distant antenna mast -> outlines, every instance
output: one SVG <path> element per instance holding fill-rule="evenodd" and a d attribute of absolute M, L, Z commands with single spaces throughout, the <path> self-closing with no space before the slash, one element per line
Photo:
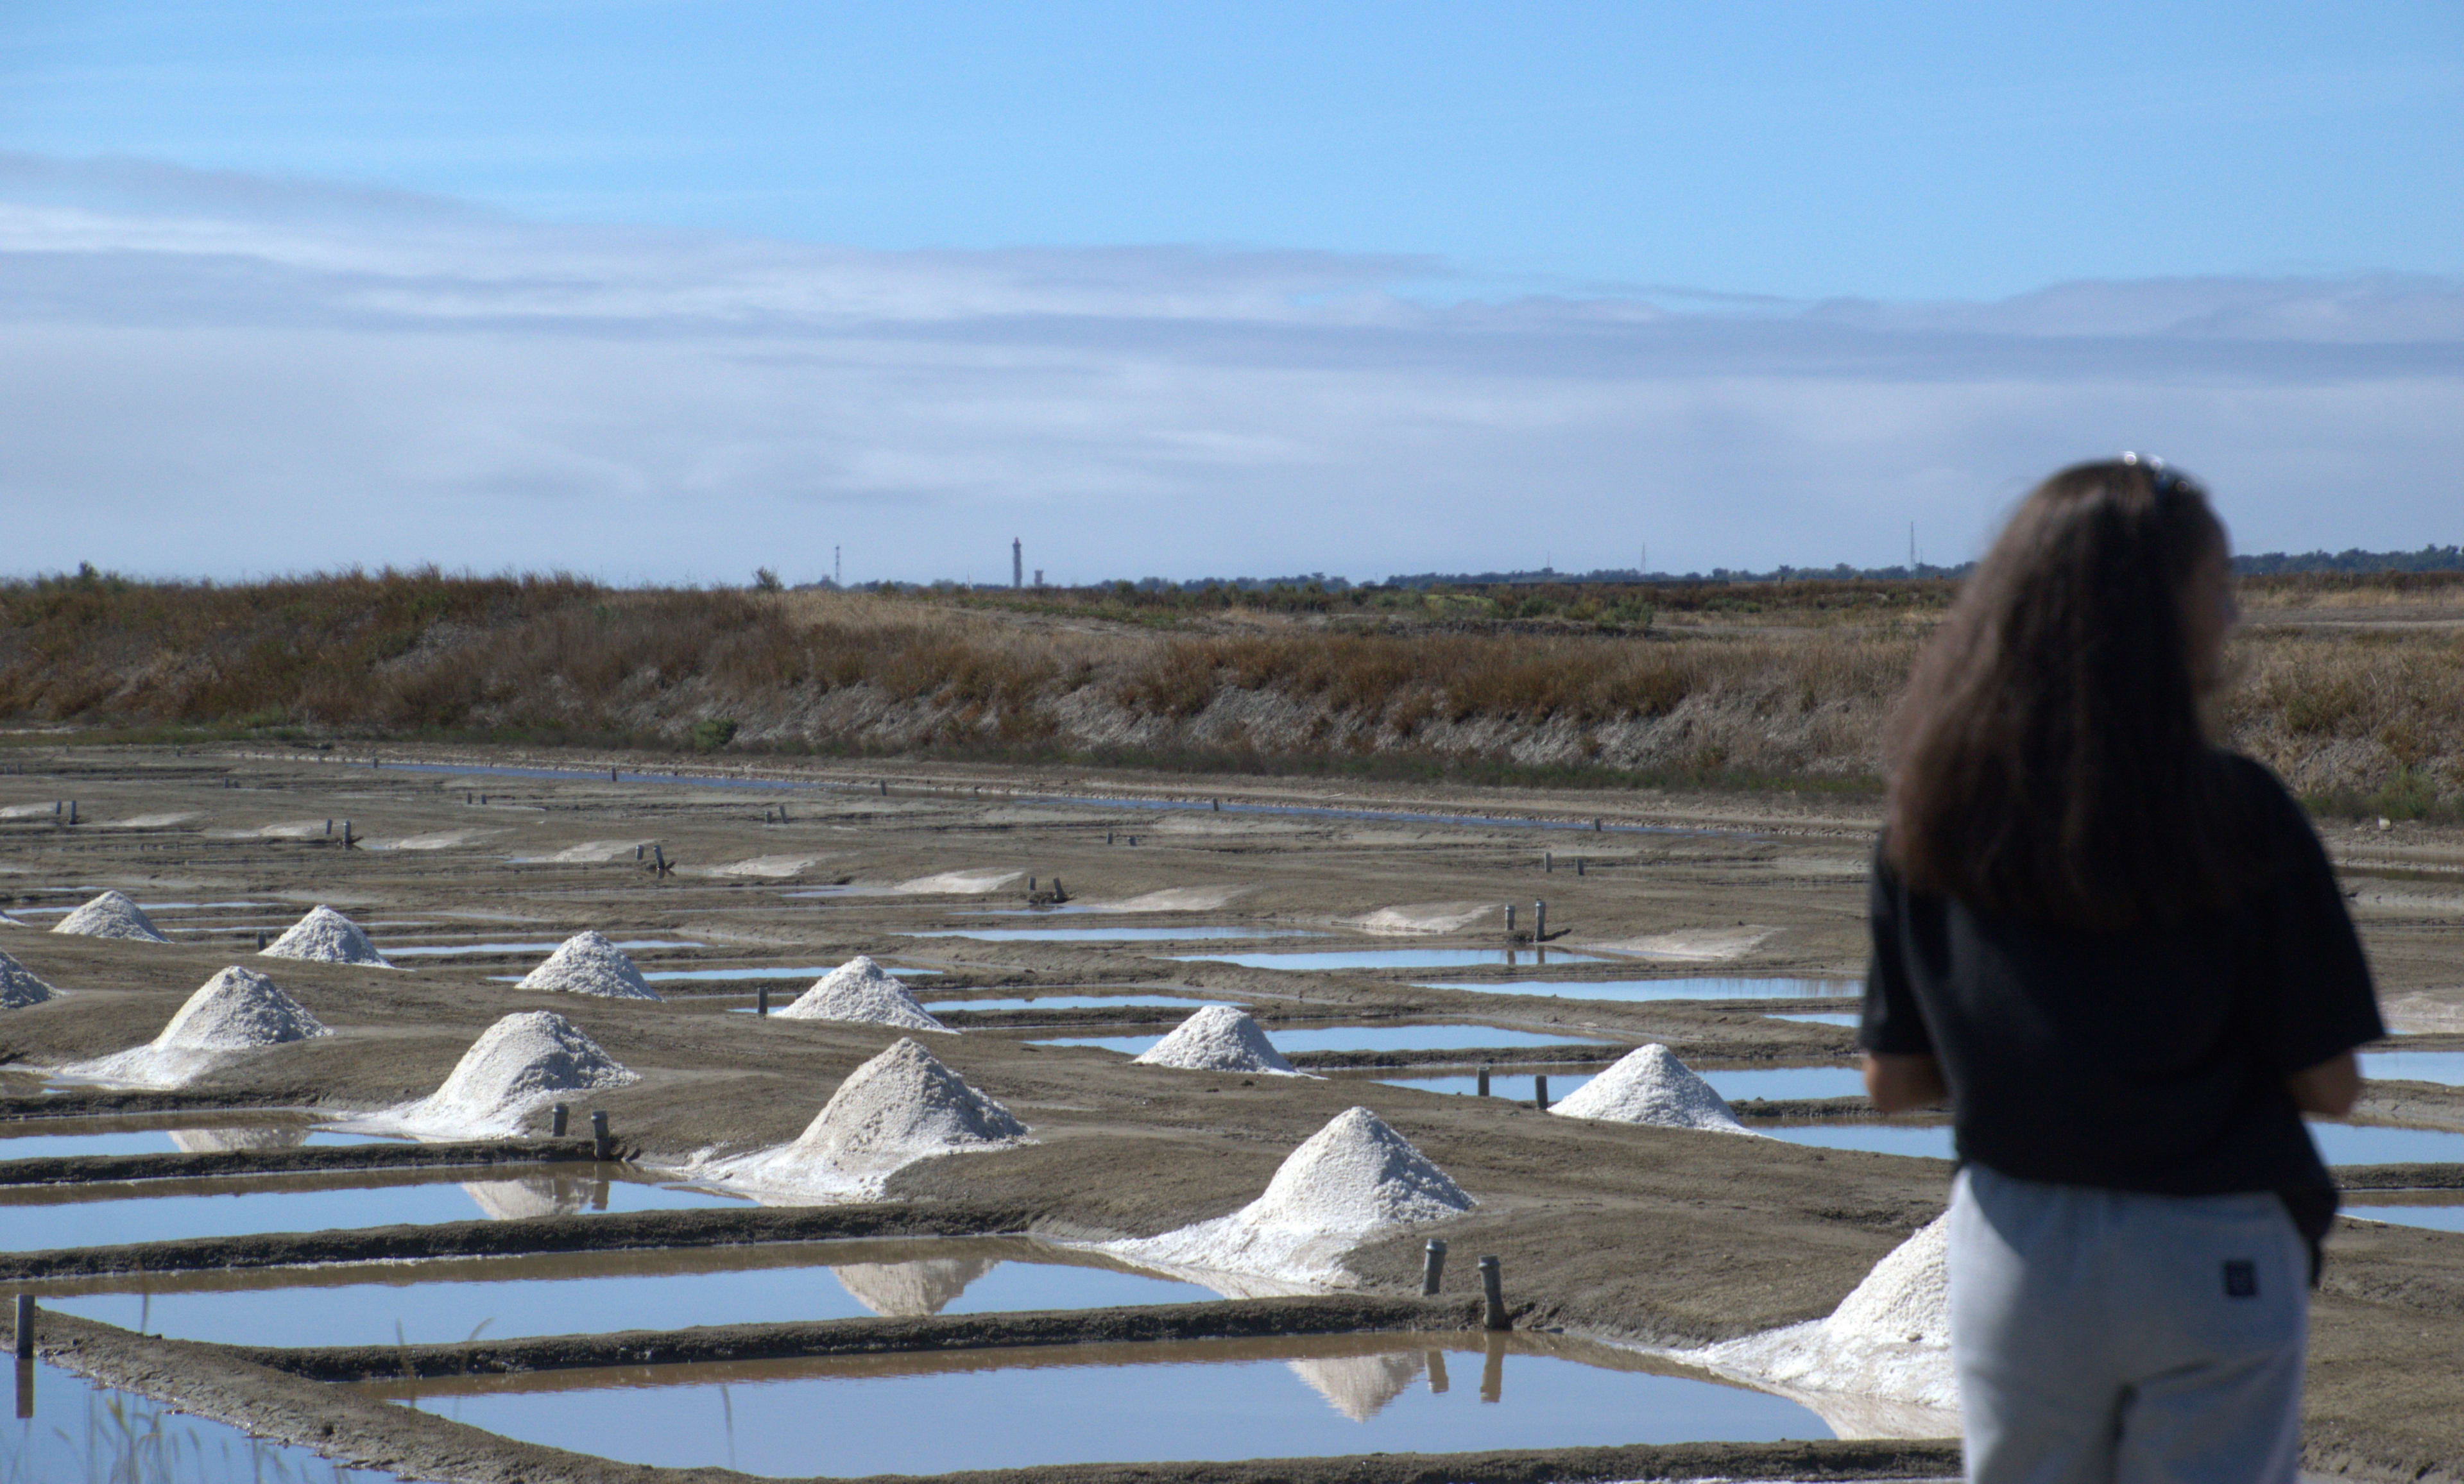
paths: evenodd
<path fill-rule="evenodd" d="M 1908 564 L 1912 574 L 1919 565 L 1915 533 L 1916 529 L 1915 522 L 1911 521 L 1909 525 L 1909 540 Z"/>
<path fill-rule="evenodd" d="M 1013 537 L 1013 590 L 1023 589 L 1023 540 Z"/>
<path fill-rule="evenodd" d="M 834 545 L 833 552 L 833 585 L 843 585 L 843 568 L 842 556 L 843 548 Z"/>

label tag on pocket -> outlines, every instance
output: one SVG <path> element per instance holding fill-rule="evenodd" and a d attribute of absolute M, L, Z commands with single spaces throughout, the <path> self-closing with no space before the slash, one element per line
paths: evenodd
<path fill-rule="evenodd" d="M 2251 1298 L 2258 1296 L 2257 1275 L 2255 1261 L 2248 1259 L 2230 1259 L 2222 1264 L 2224 1290 L 2226 1297 L 2233 1298 Z"/>

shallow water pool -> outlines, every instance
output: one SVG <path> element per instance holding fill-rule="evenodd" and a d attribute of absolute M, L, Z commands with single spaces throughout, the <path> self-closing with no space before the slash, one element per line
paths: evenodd
<path fill-rule="evenodd" d="M 481 1259 L 117 1277 L 41 1285 L 43 1306 L 143 1332 L 186 1340 L 252 1344 L 278 1333 L 285 1343 L 324 1345 L 457 1342 L 469 1340 L 712 1325 L 1208 1301 L 1218 1296 L 1199 1286 L 1129 1270 L 1018 1237 L 781 1244 L 649 1252 L 558 1254 Z"/>
<path fill-rule="evenodd" d="M 1300 929 L 1257 928 L 1191 926 L 1187 927 L 1134 927 L 1066 928 L 977 928 L 910 932 L 902 935 L 911 938 L 955 938 L 995 942 L 1108 942 L 1243 940 L 1325 936 Z"/>
<path fill-rule="evenodd" d="M 390 1473 L 343 1469 L 305 1449 L 256 1439 L 228 1425 L 177 1412 L 149 1398 L 102 1386 L 46 1363 L 17 1363 L 17 1411 L 32 1418 L 0 1424 L 0 1479 L 14 1481 L 110 1481 L 115 1484 L 346 1484 L 392 1480 Z"/>
<path fill-rule="evenodd" d="M 1952 1128 L 1947 1124 L 1915 1126 L 1874 1124 L 1848 1124 L 1822 1125 L 1756 1125 L 1755 1131 L 1781 1141 L 1810 1146 L 1947 1160 L 1955 1158 Z"/>
<path fill-rule="evenodd" d="M 524 952 L 550 953 L 562 946 L 562 940 L 535 942 L 492 942 L 442 945 L 416 945 L 405 947 L 386 947 L 381 950 L 388 957 L 481 955 Z M 651 939 L 616 942 L 613 947 L 626 951 L 677 949 L 699 949 L 707 946 L 695 941 Z"/>
<path fill-rule="evenodd" d="M 1054 994 L 1039 996 L 932 1001 L 923 1007 L 929 1012 L 1019 1010 L 1072 1010 L 1128 1008 L 1177 1008 L 1195 1011 L 1202 1005 L 1226 1001 L 1155 995 L 1079 995 Z"/>
<path fill-rule="evenodd" d="M 2452 1197 L 2441 1201 L 2417 1201 L 2391 1202 L 2373 1192 L 2370 1196 L 2349 1196 L 2342 1213 L 2356 1218 L 2438 1231 L 2464 1232 L 2464 1202 Z"/>
<path fill-rule="evenodd" d="M 1831 1099 L 1866 1096 L 1862 1074 L 1859 1068 L 1835 1066 L 1793 1067 L 1697 1071 L 1723 1099 L 1732 1102 L 1751 1099 L 1791 1100 Z"/>
<path fill-rule="evenodd" d="M 357 1172 L 347 1175 L 275 1175 L 0 1189 L 0 1249 L 30 1250 L 515 1217 L 543 1214 L 639 1211 L 743 1204 L 731 1196 L 655 1184 L 621 1173 L 621 1167 L 578 1167 L 575 1172 L 516 1176 L 467 1170 L 462 1180 L 431 1171 Z M 608 1178 L 581 1173 L 580 1169 L 608 1170 Z"/>
<path fill-rule="evenodd" d="M 381 1135 L 336 1132 L 318 1128 L 304 1120 L 245 1119 L 244 1115 L 228 1122 L 150 1118 L 51 1119 L 0 1123 L 0 1161 L 34 1158 L 105 1156 L 345 1146 L 398 1142 Z"/>
<path fill-rule="evenodd" d="M 1479 993 L 1625 1002 L 1697 1000 L 1834 998 L 1862 994 L 1860 982 L 1787 978 L 1693 977 L 1647 979 L 1472 981 L 1432 982 L 1421 987 Z"/>
<path fill-rule="evenodd" d="M 1181 955 L 1171 955 L 1174 961 L 1224 963 L 1258 969 L 1313 971 L 1357 969 L 1398 969 L 1402 970 L 1533 965 L 1601 962 L 1596 956 L 1546 949 L 1391 949 Z"/>
<path fill-rule="evenodd" d="M 2448 1085 L 2464 1085 L 2464 1052 L 2396 1051 L 2392 1052 L 2362 1052 L 2359 1057 L 2363 1077 L 2373 1080 L 2399 1080 L 2440 1083 Z"/>
<path fill-rule="evenodd" d="M 1325 1027 L 1267 1031 L 1270 1041 L 1284 1054 L 1321 1051 L 1357 1051 L 1381 1052 L 1522 1047 L 1596 1042 L 1599 1038 L 1573 1033 L 1549 1034 L 1460 1024 L 1454 1025 Z M 1039 1038 L 1028 1044 L 1091 1046 L 1136 1056 L 1163 1039 L 1163 1033 L 1133 1036 Z"/>
<path fill-rule="evenodd" d="M 1808 1408 L 1768 1393 L 1617 1364 L 1584 1364 L 1500 1335 L 1493 1346 L 1451 1333 L 1443 1336 L 1358 1336 L 1038 1347 L 712 1365 L 670 1365 L 364 1385 L 363 1389 L 514 1438 L 649 1466 L 723 1467 L 770 1475 L 910 1473 L 1094 1462 L 1225 1460 L 1378 1451 L 1433 1451 L 1715 1440 L 1825 1439 L 1833 1433 Z"/>
<path fill-rule="evenodd" d="M 2324 1161 L 2331 1166 L 2400 1163 L 2464 1163 L 2464 1133 L 2446 1131 L 2310 1121 L 2308 1126 Z"/>
<path fill-rule="evenodd" d="M 1773 1013 L 1767 1015 L 1767 1018 L 1847 1027 L 1855 1027 L 1860 1023 L 1861 1015 L 1855 1012 L 1819 1012 L 1815 1013 Z"/>
<path fill-rule="evenodd" d="M 1490 1096 L 1528 1104 L 1536 1094 L 1535 1078 L 1545 1076 L 1552 1105 L 1590 1080 L 1599 1068 L 1592 1066 L 1569 1066 L 1545 1069 L 1522 1068 L 1509 1071 L 1491 1070 Z M 1477 1073 L 1447 1073 L 1432 1075 L 1380 1075 L 1367 1080 L 1386 1084 L 1451 1095 L 1478 1096 Z"/>

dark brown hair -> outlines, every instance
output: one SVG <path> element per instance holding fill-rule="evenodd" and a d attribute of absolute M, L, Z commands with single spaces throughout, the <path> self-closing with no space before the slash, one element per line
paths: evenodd
<path fill-rule="evenodd" d="M 2189 604 L 2204 565 L 2226 559 L 2226 534 L 2195 484 L 2133 460 L 2078 465 L 2055 474 L 2024 499 L 1925 648 L 1890 726 L 1885 858 L 1913 890 L 1951 897 L 2000 915 L 2089 929 L 2118 929 L 2222 906 L 2242 886 L 2248 855 L 2226 788 L 2225 762 L 2205 735 L 2190 649 Z"/>

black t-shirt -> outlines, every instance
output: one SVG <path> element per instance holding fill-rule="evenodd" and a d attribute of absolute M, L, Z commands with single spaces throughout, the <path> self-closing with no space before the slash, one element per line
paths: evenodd
<path fill-rule="evenodd" d="M 2023 1180 L 2185 1195 L 2277 1190 L 2314 1237 L 2333 1216 L 2334 1188 L 2285 1085 L 2286 1077 L 2385 1035 L 2366 964 L 2325 854 L 2299 806 L 2264 766 L 2234 755 L 2230 772 L 2263 841 L 2258 883 L 2233 910 L 2111 934 L 2031 926 L 1907 890 L 1877 855 L 1870 890 L 1872 952 L 1859 1043 L 1869 1052 L 1935 1055 L 1950 1089 L 1959 1157 Z"/>

